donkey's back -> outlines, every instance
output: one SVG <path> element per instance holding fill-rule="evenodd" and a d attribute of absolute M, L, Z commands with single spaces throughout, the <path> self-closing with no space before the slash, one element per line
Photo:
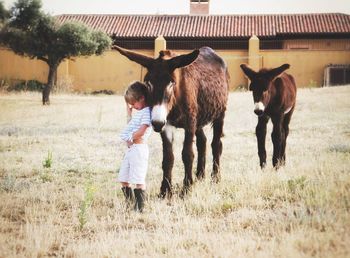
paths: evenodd
<path fill-rule="evenodd" d="M 227 105 L 229 85 L 229 76 L 227 66 L 223 59 L 216 54 L 210 47 L 202 47 L 196 60 L 191 65 L 180 69 L 182 81 L 186 83 L 185 87 L 187 94 L 192 91 L 195 99 L 194 101 L 197 105 L 197 122 L 198 126 L 203 126 L 219 118 L 223 118 Z"/>

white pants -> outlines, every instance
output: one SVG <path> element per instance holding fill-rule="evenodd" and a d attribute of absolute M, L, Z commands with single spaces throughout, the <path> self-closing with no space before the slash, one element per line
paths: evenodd
<path fill-rule="evenodd" d="M 147 172 L 148 167 L 149 151 L 147 144 L 133 144 L 126 152 L 120 168 L 118 179 L 119 182 L 127 182 L 131 184 L 145 184 L 145 180 Z"/>

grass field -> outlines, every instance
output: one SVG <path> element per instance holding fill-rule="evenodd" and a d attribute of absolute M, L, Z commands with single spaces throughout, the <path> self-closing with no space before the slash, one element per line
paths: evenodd
<path fill-rule="evenodd" d="M 116 177 L 125 148 L 117 136 L 126 123 L 123 97 L 117 96 L 51 95 L 51 106 L 42 106 L 40 94 L 29 93 L 0 95 L 0 257 L 241 257 L 350 257 L 350 87 L 299 89 L 296 109 L 290 125 L 290 134 L 287 144 L 287 165 L 276 172 L 272 167 L 271 124 L 268 128 L 267 142 L 268 164 L 264 171 L 259 169 L 256 142 L 254 131 L 257 119 L 253 112 L 252 95 L 248 92 L 231 92 L 225 123 L 225 132 L 221 171 L 223 180 L 217 184 L 210 183 L 211 163 L 211 127 L 206 128 L 208 139 L 208 158 L 205 181 L 195 183 L 191 193 L 183 200 L 177 194 L 182 187 L 183 169 L 181 158 L 181 147 L 183 139 L 183 130 L 177 130 L 175 138 L 174 195 L 171 201 L 157 199 L 162 175 L 161 166 L 161 142 L 158 134 L 153 133 L 150 140 L 151 157 L 147 182 L 149 197 L 145 212 L 141 214 L 125 210 L 124 201 Z"/>

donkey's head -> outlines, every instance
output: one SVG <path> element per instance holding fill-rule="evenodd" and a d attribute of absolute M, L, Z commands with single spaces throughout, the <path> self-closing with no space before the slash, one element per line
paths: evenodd
<path fill-rule="evenodd" d="M 152 123 L 153 129 L 157 132 L 161 132 L 167 122 L 167 117 L 175 102 L 175 92 L 177 87 L 175 77 L 174 70 L 191 64 L 197 57 L 199 53 L 199 49 L 188 54 L 176 56 L 171 55 L 170 51 L 160 51 L 159 57 L 155 59 L 150 57 L 115 46 L 113 48 L 117 50 L 129 59 L 141 65 L 147 69 L 147 72 L 144 78 L 145 83 L 148 87 L 150 104 L 152 108 Z"/>
<path fill-rule="evenodd" d="M 272 69 L 262 69 L 258 72 L 256 72 L 246 65 L 241 63 L 240 67 L 251 82 L 249 88 L 253 93 L 253 97 L 255 106 L 254 111 L 256 115 L 261 116 L 264 112 L 264 111 L 270 100 L 270 96 L 268 91 L 270 87 L 271 83 L 273 83 L 274 79 L 291 66 L 288 64 L 283 64 L 282 66 Z"/>

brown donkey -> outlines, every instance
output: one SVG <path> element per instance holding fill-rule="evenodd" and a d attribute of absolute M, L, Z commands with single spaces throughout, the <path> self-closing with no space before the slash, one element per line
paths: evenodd
<path fill-rule="evenodd" d="M 273 124 L 273 130 L 271 135 L 273 144 L 273 156 L 272 163 L 275 168 L 285 164 L 286 157 L 285 152 L 286 146 L 286 142 L 289 132 L 289 125 L 295 106 L 297 89 L 294 78 L 289 74 L 283 72 L 291 66 L 288 64 L 283 64 L 282 66 L 272 69 L 262 69 L 257 73 L 243 63 L 240 67 L 250 80 L 251 82 L 249 88 L 253 93 L 253 97 L 255 106 L 254 112 L 258 117 L 258 123 L 256 127 L 256 134 L 258 146 L 258 152 L 261 168 L 264 168 L 266 164 L 266 148 L 265 150 L 266 128 L 270 117 Z"/>
<path fill-rule="evenodd" d="M 192 168 L 194 158 L 193 143 L 195 137 L 198 154 L 196 178 L 202 179 L 205 173 L 206 153 L 206 137 L 203 130 L 204 126 L 211 123 L 213 128 L 212 150 L 213 158 L 213 166 L 212 179 L 217 182 L 220 178 L 220 158 L 222 151 L 222 144 L 223 126 L 228 96 L 228 72 L 225 62 L 208 46 L 184 55 L 176 55 L 170 51 L 161 51 L 157 59 L 115 46 L 113 48 L 129 59 L 147 68 L 147 73 L 144 80 L 149 89 L 149 94 L 152 110 L 152 123 L 153 129 L 161 134 L 163 149 L 163 178 L 159 195 L 164 198 L 167 193 L 170 197 L 172 193 L 172 170 L 174 162 L 173 145 L 173 127 L 185 129 L 185 135 L 182 152 L 182 159 L 185 167 L 184 188 L 184 194 L 193 183 Z"/>

